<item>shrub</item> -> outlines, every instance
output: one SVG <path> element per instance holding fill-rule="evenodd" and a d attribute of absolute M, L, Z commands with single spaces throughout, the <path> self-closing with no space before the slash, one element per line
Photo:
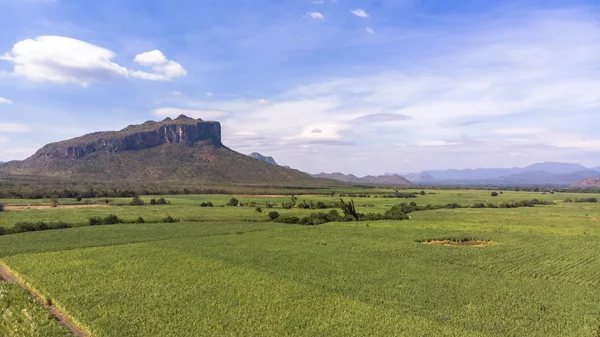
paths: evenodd
<path fill-rule="evenodd" d="M 120 222 L 120 219 L 115 215 L 108 215 L 101 220 L 103 220 L 103 224 L 109 225 L 112 224 L 116 224 Z"/>
<path fill-rule="evenodd" d="M 239 204 L 239 200 L 233 197 L 232 197 L 227 204 L 227 206 L 238 206 Z"/>
<path fill-rule="evenodd" d="M 332 210 L 328 212 L 327 216 L 329 221 L 339 221 L 340 219 L 340 215 L 338 211 L 336 210 Z"/>
<path fill-rule="evenodd" d="M 169 223 L 175 223 L 176 221 L 176 219 L 172 218 L 174 217 L 168 216 L 162 220 L 164 221 L 162 222 Z"/>
<path fill-rule="evenodd" d="M 131 206 L 141 206 L 145 204 L 143 200 L 140 199 L 140 197 L 136 195 L 137 196 L 134 196 L 132 200 L 129 204 Z"/>
<path fill-rule="evenodd" d="M 99 217 L 90 217 L 88 221 L 88 224 L 91 226 L 102 225 L 102 219 Z"/>
<path fill-rule="evenodd" d="M 491 196 L 493 197 L 497 197 L 499 195 L 498 192 L 493 191 L 492 193 L 491 191 Z"/>
<path fill-rule="evenodd" d="M 256 207 L 256 203 L 254 202 L 250 202 L 246 205 L 249 207 Z"/>
<path fill-rule="evenodd" d="M 328 214 L 321 212 L 317 213 L 313 213 L 301 219 L 300 218 L 299 224 L 306 225 L 318 225 L 329 222 L 329 219 Z"/>
<path fill-rule="evenodd" d="M 81 196 L 77 196 L 76 199 L 77 203 L 78 202 L 82 201 L 83 198 Z"/>
<path fill-rule="evenodd" d="M 390 209 L 386 211 L 384 215 L 385 219 L 392 220 L 406 220 L 409 218 L 406 212 L 405 211 L 404 205 L 400 204 L 402 205 L 396 205 L 394 206 Z"/>
<path fill-rule="evenodd" d="M 267 201 L 265 204 L 265 207 L 268 208 L 272 208 L 274 207 L 273 203 Z"/>
<path fill-rule="evenodd" d="M 150 205 L 156 205 L 157 204 L 157 200 L 153 198 L 153 199 L 150 200 Z"/>
<path fill-rule="evenodd" d="M 412 207 L 416 207 L 417 206 L 416 202 L 410 202 L 410 206 Z"/>
<path fill-rule="evenodd" d="M 268 215 L 269 217 L 272 221 L 280 217 L 279 213 L 275 211 L 271 211 L 273 212 L 269 212 Z"/>
<path fill-rule="evenodd" d="M 0 228 L 0 236 L 4 235 L 6 232 L 5 228 L 1 227 Z"/>
<path fill-rule="evenodd" d="M 171 203 L 169 202 L 168 202 L 165 200 L 166 199 L 162 197 L 158 199 L 157 202 L 158 205 L 166 205 Z"/>
<path fill-rule="evenodd" d="M 280 223 L 293 224 L 297 224 L 301 221 L 300 220 L 298 217 L 293 216 L 289 216 L 287 217 L 279 217 L 274 220 L 274 221 Z"/>
<path fill-rule="evenodd" d="M 425 194 L 425 190 L 424 192 L 423 190 L 418 193 L 422 196 L 426 195 Z"/>
<path fill-rule="evenodd" d="M 575 202 L 580 203 L 594 203 L 598 202 L 598 199 L 595 197 L 590 198 L 576 199 L 575 198 Z"/>
<path fill-rule="evenodd" d="M 200 204 L 200 207 L 212 207 L 214 206 L 212 202 L 208 201 L 209 202 L 204 202 Z"/>
<path fill-rule="evenodd" d="M 145 223 L 145 221 L 142 217 L 138 217 L 138 220 L 137 218 L 136 223 L 141 224 Z"/>
<path fill-rule="evenodd" d="M 254 209 L 256 210 L 255 211 L 259 213 L 262 213 L 262 208 L 258 207 Z"/>
<path fill-rule="evenodd" d="M 5 205 L 0 203 L 0 212 L 3 212 L 5 207 Z"/>

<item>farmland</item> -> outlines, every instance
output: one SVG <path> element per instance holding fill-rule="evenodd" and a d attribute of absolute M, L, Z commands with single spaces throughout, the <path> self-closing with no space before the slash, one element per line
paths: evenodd
<path fill-rule="evenodd" d="M 244 203 L 253 202 L 264 208 L 269 201 L 280 214 L 301 216 L 319 210 L 281 209 L 279 204 L 289 201 L 291 196 L 226 195 L 190 195 L 164 196 L 172 205 L 121 206 L 132 199 L 112 199 L 109 207 L 64 209 L 58 208 L 20 210 L 0 212 L 0 225 L 9 228 L 19 221 L 65 221 L 81 225 L 76 228 L 0 236 L 0 260 L 41 296 L 50 299 L 93 336 L 210 336 L 223 335 L 266 336 L 296 335 L 515 336 L 598 336 L 600 325 L 600 210 L 599 203 L 564 203 L 565 199 L 587 198 L 594 195 L 507 192 L 492 198 L 489 191 L 430 191 L 411 199 L 373 197 L 377 193 L 393 193 L 388 190 L 346 191 L 345 193 L 371 193 L 371 198 L 352 197 L 359 211 L 381 213 L 394 204 L 413 201 L 420 205 L 492 203 L 537 199 L 554 202 L 549 206 L 513 208 L 461 208 L 413 212 L 409 221 L 332 222 L 313 227 L 270 222 L 265 208 L 261 214 L 252 207 L 224 207 L 232 196 Z M 158 221 L 168 215 L 183 221 L 172 223 L 119 224 L 85 227 L 88 217 L 110 215 L 132 220 L 138 217 Z M 468 238 L 497 243 L 483 247 L 425 245 L 421 241 Z M 298 200 L 334 202 L 340 197 L 328 195 L 312 196 L 298 196 Z M 1 200 L 8 205 L 26 205 L 30 200 Z M 58 204 L 78 204 L 74 199 L 59 199 Z M 198 206 L 209 200 L 215 207 Z M 36 204 L 50 204 L 50 200 L 38 200 Z M 87 200 L 98 204 L 104 200 Z M 142 197 L 146 202 L 155 197 Z"/>

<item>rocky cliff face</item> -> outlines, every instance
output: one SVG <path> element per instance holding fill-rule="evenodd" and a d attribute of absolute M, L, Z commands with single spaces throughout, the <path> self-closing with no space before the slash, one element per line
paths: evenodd
<path fill-rule="evenodd" d="M 181 116 L 175 120 L 166 119 L 162 122 L 150 122 L 137 126 L 132 126 L 117 132 L 100 132 L 67 141 L 47 145 L 37 152 L 33 157 L 40 157 L 70 159 L 78 159 L 95 152 L 102 152 L 115 153 L 129 151 L 137 151 L 147 149 L 165 144 L 179 144 L 183 146 L 191 147 L 200 144 L 212 144 L 221 147 L 221 127 L 219 122 L 212 122 L 192 119 L 185 116 Z"/>

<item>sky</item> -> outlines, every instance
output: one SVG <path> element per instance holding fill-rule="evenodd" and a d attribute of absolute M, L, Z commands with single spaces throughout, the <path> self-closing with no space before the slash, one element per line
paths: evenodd
<path fill-rule="evenodd" d="M 128 125 L 183 115 L 222 122 L 223 144 L 241 153 L 257 152 L 274 157 L 278 162 L 307 172 L 342 172 L 360 175 L 416 172 L 429 169 L 524 166 L 543 161 L 577 162 L 590 167 L 600 165 L 600 2 L 593 0 L 494 0 L 215 0 L 193 1 L 139 0 L 0 0 L 0 161 L 26 159 L 43 145 L 93 132 L 122 129 Z"/>

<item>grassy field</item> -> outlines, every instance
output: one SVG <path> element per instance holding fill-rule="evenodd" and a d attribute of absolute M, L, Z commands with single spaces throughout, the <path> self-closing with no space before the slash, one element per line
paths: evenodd
<path fill-rule="evenodd" d="M 290 202 L 292 196 L 280 195 L 221 195 L 184 195 L 164 196 L 172 205 L 116 206 L 130 202 L 132 198 L 110 198 L 109 207 L 95 208 L 60 208 L 60 205 L 68 205 L 105 204 L 105 199 L 85 199 L 78 202 L 74 199 L 57 199 L 59 208 L 35 209 L 0 212 L 0 227 L 10 228 L 19 222 L 34 222 L 43 221 L 50 222 L 63 221 L 78 226 L 87 224 L 90 217 L 98 216 L 102 217 L 113 214 L 126 221 L 135 221 L 139 216 L 150 222 L 157 222 L 169 216 L 179 220 L 201 222 L 205 221 L 218 222 L 241 221 L 268 221 L 267 212 L 274 210 L 285 216 L 304 216 L 312 211 L 299 209 L 281 210 L 281 202 Z M 419 205 L 457 203 L 461 205 L 470 205 L 481 202 L 498 204 L 507 201 L 516 201 L 536 199 L 560 202 L 568 198 L 573 199 L 595 197 L 600 197 L 600 195 L 564 193 L 549 194 L 507 191 L 497 197 L 491 197 L 489 191 L 465 190 L 461 191 L 445 190 L 427 190 L 425 195 L 409 199 L 388 198 L 374 197 L 394 192 L 384 189 L 366 191 L 371 194 L 371 198 L 349 197 L 342 198 L 355 200 L 357 208 L 360 212 L 366 213 L 370 212 L 381 213 L 392 206 L 404 202 L 415 202 Z M 35 206 L 52 204 L 51 200 L 46 199 L 34 200 L 0 199 L 0 203 L 8 205 Z M 335 196 L 327 195 L 297 195 L 298 202 L 305 200 L 320 201 L 330 203 L 339 201 L 340 197 L 337 193 Z M 263 213 L 256 212 L 254 207 L 224 207 L 233 196 L 243 203 L 254 202 L 258 207 L 262 207 Z M 211 201 L 216 207 L 200 207 L 201 202 Z M 159 198 L 159 196 L 145 196 L 141 198 L 147 203 L 153 198 Z M 264 208 L 267 202 L 274 204 L 274 209 Z M 420 192 L 418 190 L 401 192 Z"/>
<path fill-rule="evenodd" d="M 0 281 L 0 336 L 7 337 L 67 337 L 72 335 L 56 321 L 37 301 L 18 285 Z"/>
<path fill-rule="evenodd" d="M 411 213 L 412 220 L 333 223 L 316 226 L 301 226 L 265 222 L 267 216 L 246 207 L 199 208 L 199 202 L 226 203 L 231 196 L 170 196 L 171 206 L 113 207 L 97 209 L 11 211 L 0 216 L 46 217 L 61 216 L 83 219 L 93 212 L 123 212 L 123 216 L 160 216 L 166 212 L 183 218 L 197 216 L 207 220 L 160 224 L 122 224 L 0 236 L 0 261 L 6 264 L 31 286 L 55 303 L 96 336 L 346 336 L 350 335 L 449 336 L 582 336 L 597 337 L 600 332 L 600 206 L 596 203 L 562 203 L 565 198 L 580 198 L 576 195 L 506 192 L 492 202 L 540 199 L 557 201 L 557 205 L 510 209 L 447 209 Z M 472 203 L 490 201 L 489 191 L 427 191 L 433 193 L 410 200 L 419 204 Z M 423 240 L 467 237 L 497 243 L 483 247 L 456 247 L 422 244 Z M 354 198 L 362 211 L 380 211 L 405 199 Z M 287 201 L 290 197 L 238 196 L 241 202 Z M 305 199 L 328 201 L 338 199 L 322 195 Z M 305 213 L 310 211 L 276 209 L 281 212 Z M 249 223 L 243 219 L 262 220 Z"/>

